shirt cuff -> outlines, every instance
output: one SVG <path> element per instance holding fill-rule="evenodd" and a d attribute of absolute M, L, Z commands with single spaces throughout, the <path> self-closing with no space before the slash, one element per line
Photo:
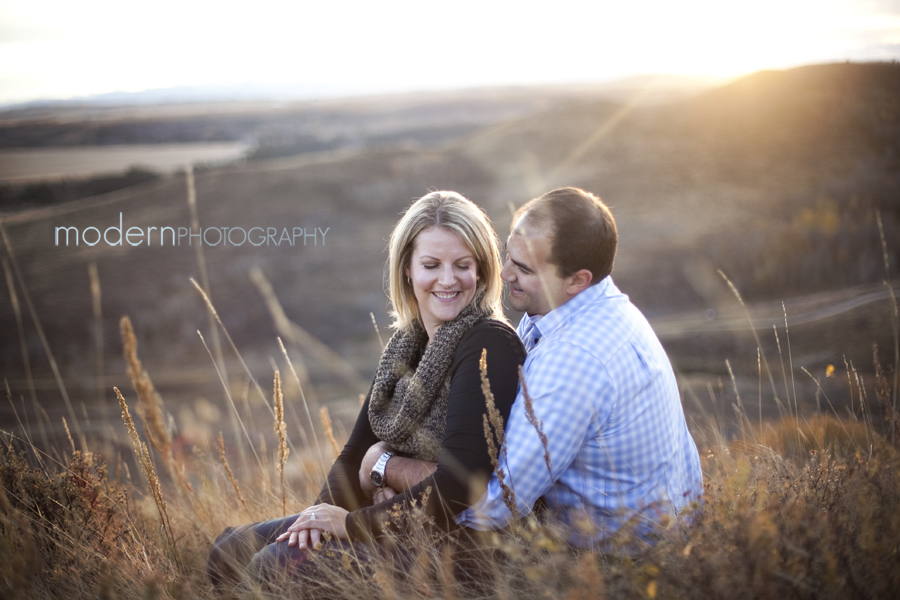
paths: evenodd
<path fill-rule="evenodd" d="M 345 522 L 345 528 L 348 539 L 352 542 L 372 542 L 376 539 L 374 533 L 371 529 L 367 518 L 363 510 L 357 510 L 348 513 Z"/>

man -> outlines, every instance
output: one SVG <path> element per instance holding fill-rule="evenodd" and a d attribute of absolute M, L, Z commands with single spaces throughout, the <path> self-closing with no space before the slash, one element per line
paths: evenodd
<path fill-rule="evenodd" d="M 548 446 L 549 468 L 542 439 L 527 417 L 525 391 L 521 385 L 506 427 L 507 451 L 500 461 L 522 517 L 530 512 L 541 498 L 549 512 L 568 526 L 570 544 L 589 548 L 634 517 L 642 533 L 652 529 L 666 515 L 674 516 L 701 497 L 702 478 L 697 450 L 687 428 L 674 375 L 664 350 L 645 318 L 614 285 L 610 277 L 618 236 L 613 216 L 600 199 L 578 188 L 556 189 L 524 205 L 516 214 L 507 243 L 508 258 L 501 275 L 509 284 L 509 302 L 514 309 L 526 312 L 517 330 L 528 352 L 523 371 L 527 392 Z M 459 524 L 482 530 L 504 527 L 512 518 L 495 473 L 479 503 L 457 516 Z"/>

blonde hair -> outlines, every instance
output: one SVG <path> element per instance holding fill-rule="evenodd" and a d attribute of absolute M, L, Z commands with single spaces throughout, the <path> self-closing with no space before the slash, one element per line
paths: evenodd
<path fill-rule="evenodd" d="M 391 234 L 389 245 L 388 272 L 388 293 L 392 307 L 391 315 L 394 320 L 392 328 L 399 331 L 411 328 L 413 321 L 422 322 L 413 288 L 407 280 L 405 272 L 411 261 L 417 235 L 430 227 L 440 227 L 457 234 L 476 259 L 478 277 L 476 295 L 484 288 L 485 293 L 477 306 L 497 320 L 506 321 L 501 305 L 502 287 L 500 272 L 502 267 L 499 240 L 488 217 L 481 208 L 454 191 L 434 191 L 415 201 L 403 215 Z"/>

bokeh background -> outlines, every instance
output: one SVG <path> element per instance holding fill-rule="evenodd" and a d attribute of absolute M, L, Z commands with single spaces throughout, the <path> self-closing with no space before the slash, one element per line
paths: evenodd
<path fill-rule="evenodd" d="M 240 436 L 235 416 L 262 422 L 271 417 L 252 381 L 269 390 L 274 368 L 289 372 L 280 336 L 312 408 L 329 406 L 339 431 L 350 427 L 390 330 L 383 268 L 388 235 L 406 206 L 431 189 L 455 189 L 485 208 L 503 239 L 514 207 L 554 187 L 574 185 L 596 193 L 611 206 L 622 236 L 613 279 L 651 321 L 676 367 L 689 420 L 729 427 L 739 394 L 747 414 L 775 418 L 780 401 L 801 398 L 797 412 L 820 410 L 829 401 L 838 413 L 859 410 L 852 399 L 865 391 L 876 343 L 885 365 L 895 365 L 897 320 L 892 299 L 900 253 L 900 2 L 762 2 L 741 6 L 718 2 L 554 3 L 552 8 L 505 2 L 458 2 L 443 9 L 410 2 L 325 4 L 258 2 L 251 7 L 198 2 L 126 6 L 111 2 L 23 2 L 0 1 L 0 216 L 5 280 L 0 298 L 0 375 L 8 384 L 8 400 L 0 404 L 0 428 L 7 432 L 40 424 L 48 448 L 65 439 L 62 417 L 76 434 L 112 456 L 127 443 L 111 386 L 130 392 L 119 333 L 120 317 L 131 317 L 144 365 L 164 400 L 177 441 L 190 449 L 224 431 L 227 439 Z M 56 228 L 118 227 L 120 215 L 125 228 L 255 227 L 326 232 L 298 244 L 164 245 L 57 244 Z M 285 377 L 289 427 L 309 431 L 294 378 Z M 217 326 L 192 279 L 209 294 L 223 325 Z"/>

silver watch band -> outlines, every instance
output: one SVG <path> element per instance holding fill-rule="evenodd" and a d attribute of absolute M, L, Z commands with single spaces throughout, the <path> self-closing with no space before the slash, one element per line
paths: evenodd
<path fill-rule="evenodd" d="M 388 451 L 388 452 L 383 453 L 374 466 L 371 475 L 372 481 L 376 487 L 381 488 L 385 486 L 385 475 L 386 465 L 389 459 L 393 456 L 393 452 Z"/>

